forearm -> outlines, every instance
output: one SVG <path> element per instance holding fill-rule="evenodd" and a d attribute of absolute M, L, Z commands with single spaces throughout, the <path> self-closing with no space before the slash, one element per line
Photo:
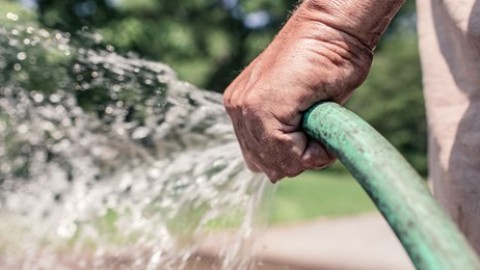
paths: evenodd
<path fill-rule="evenodd" d="M 304 0 L 296 12 L 297 19 L 321 23 L 353 36 L 371 49 L 373 49 L 397 12 L 406 0 Z"/>

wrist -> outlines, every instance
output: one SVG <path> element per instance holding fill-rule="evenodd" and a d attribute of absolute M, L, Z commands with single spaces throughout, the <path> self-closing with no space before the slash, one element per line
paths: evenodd
<path fill-rule="evenodd" d="M 399 9 L 406 0 L 304 0 L 298 9 L 295 15 L 299 21 L 309 21 L 323 24 L 342 32 L 348 34 L 357 39 L 371 50 L 373 50 L 384 32 Z"/>

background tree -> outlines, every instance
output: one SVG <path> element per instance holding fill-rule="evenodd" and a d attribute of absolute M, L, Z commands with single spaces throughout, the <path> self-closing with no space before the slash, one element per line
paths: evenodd
<path fill-rule="evenodd" d="M 102 34 L 106 43 L 110 43 L 123 53 L 133 51 L 146 58 L 166 62 L 177 70 L 181 77 L 197 85 L 216 91 L 222 91 L 241 69 L 263 50 L 273 38 L 296 5 L 297 0 L 206 0 L 202 1 L 184 0 L 180 4 L 174 1 L 158 0 L 95 0 L 38 0 L 39 21 L 46 26 L 69 32 L 74 34 L 87 27 Z M 402 10 L 391 28 L 389 35 L 399 32 L 414 12 L 414 1 L 409 1 Z"/>

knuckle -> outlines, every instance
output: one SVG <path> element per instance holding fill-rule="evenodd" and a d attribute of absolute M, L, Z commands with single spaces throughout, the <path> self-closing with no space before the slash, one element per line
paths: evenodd
<path fill-rule="evenodd" d="M 232 101 L 232 96 L 228 92 L 225 92 L 224 96 L 223 94 L 223 104 L 226 110 L 228 111 L 232 111 L 234 107 Z"/>
<path fill-rule="evenodd" d="M 243 107 L 252 109 L 256 109 L 261 108 L 263 103 L 264 103 L 264 100 L 262 100 L 258 93 L 258 91 L 249 91 L 245 96 L 243 102 Z"/>
<path fill-rule="evenodd" d="M 284 148 L 292 148 L 294 145 L 295 144 L 293 140 L 290 138 L 286 136 L 278 136 L 278 134 L 275 134 L 274 139 L 277 144 L 282 146 Z"/>
<path fill-rule="evenodd" d="M 256 114 L 258 110 L 258 105 L 255 100 L 245 100 L 242 105 L 241 107 L 242 111 L 242 115 L 247 116 Z"/>

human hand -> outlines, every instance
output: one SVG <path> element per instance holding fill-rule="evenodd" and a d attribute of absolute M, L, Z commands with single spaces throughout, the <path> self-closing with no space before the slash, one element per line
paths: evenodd
<path fill-rule="evenodd" d="M 224 93 L 224 104 L 231 119 L 247 165 L 253 171 L 263 171 L 273 183 L 286 176 L 292 177 L 307 169 L 324 167 L 332 163 L 335 159 L 321 144 L 309 138 L 301 129 L 302 113 L 316 103 L 326 100 L 344 103 L 355 88 L 365 80 L 372 61 L 372 49 L 378 39 L 367 33 L 373 29 L 367 29 L 365 35 L 360 31 L 355 35 L 338 28 L 330 16 L 325 24 L 317 12 L 324 12 L 323 7 L 319 8 L 311 3 L 320 1 L 304 1 L 267 49 L 259 56 L 233 81 Z"/>

